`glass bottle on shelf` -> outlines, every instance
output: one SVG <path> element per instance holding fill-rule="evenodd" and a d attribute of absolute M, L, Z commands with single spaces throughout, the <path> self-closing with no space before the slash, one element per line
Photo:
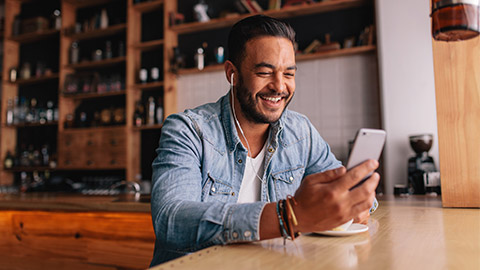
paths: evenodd
<path fill-rule="evenodd" d="M 62 21 L 61 12 L 59 9 L 55 9 L 53 12 L 53 28 L 56 30 L 60 30 L 62 25 Z"/>
<path fill-rule="evenodd" d="M 199 70 L 203 70 L 205 65 L 205 56 L 204 49 L 200 47 L 201 48 L 198 48 L 196 53 L 194 57 L 195 63 L 196 68 Z"/>
<path fill-rule="evenodd" d="M 108 14 L 106 9 L 105 8 L 101 10 L 100 19 L 100 28 L 103 29 L 108 27 L 109 23 L 109 19 Z"/>
<path fill-rule="evenodd" d="M 52 122 L 53 120 L 54 114 L 53 101 L 47 101 L 46 119 L 47 122 Z"/>
<path fill-rule="evenodd" d="M 111 59 L 113 56 L 112 47 L 112 43 L 109 39 L 107 42 L 106 40 L 105 49 L 105 59 Z"/>
<path fill-rule="evenodd" d="M 148 79 L 148 72 L 146 68 L 141 68 L 139 72 L 139 79 L 141 83 L 147 83 Z"/>
<path fill-rule="evenodd" d="M 12 99 L 8 99 L 7 103 L 6 120 L 6 124 L 9 125 L 13 125 L 14 123 L 14 110 L 13 103 Z"/>
<path fill-rule="evenodd" d="M 20 107 L 19 106 L 19 97 L 17 96 L 14 97 L 13 112 L 13 124 L 18 124 L 19 122 Z"/>
<path fill-rule="evenodd" d="M 155 102 L 153 97 L 151 95 L 148 99 L 147 110 L 147 115 L 146 124 L 149 125 L 154 125 L 155 123 L 155 116 L 156 112 L 155 107 Z"/>
<path fill-rule="evenodd" d="M 20 72 L 20 76 L 21 78 L 26 80 L 31 78 L 31 70 L 30 63 L 28 62 L 24 62 L 22 66 Z"/>
<path fill-rule="evenodd" d="M 38 120 L 40 124 L 45 124 L 47 122 L 46 115 L 46 109 L 44 105 L 43 107 L 43 104 L 38 106 Z"/>
<path fill-rule="evenodd" d="M 42 165 L 45 166 L 49 166 L 50 158 L 49 148 L 47 144 L 44 144 L 41 149 L 41 153 L 42 157 L 41 159 L 42 161 Z"/>
<path fill-rule="evenodd" d="M 155 82 L 159 81 L 160 74 L 159 69 L 158 67 L 152 67 L 150 71 L 150 73 L 151 81 Z"/>
<path fill-rule="evenodd" d="M 79 45 L 77 41 L 73 41 L 75 42 L 72 42 L 70 50 L 70 63 L 73 64 L 77 64 L 79 61 L 79 49 L 80 51 Z"/>
<path fill-rule="evenodd" d="M 137 101 L 136 104 L 134 114 L 134 125 L 138 127 L 142 126 L 143 124 L 143 120 L 144 108 L 141 102 L 142 101 Z"/>
<path fill-rule="evenodd" d="M 28 110 L 28 103 L 25 97 L 21 97 L 20 100 L 20 104 L 18 116 L 18 123 L 24 123 L 26 120 L 26 118 Z"/>
<path fill-rule="evenodd" d="M 14 157 L 10 151 L 7 151 L 7 152 L 4 162 L 4 167 L 5 169 L 9 169 L 13 168 L 14 164 Z"/>

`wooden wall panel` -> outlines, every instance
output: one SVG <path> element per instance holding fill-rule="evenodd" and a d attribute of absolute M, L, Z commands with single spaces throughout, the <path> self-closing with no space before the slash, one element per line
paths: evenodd
<path fill-rule="evenodd" d="M 435 79 L 440 163 L 443 207 L 480 207 L 480 38 L 473 39 L 459 42 L 433 42 Z"/>
<path fill-rule="evenodd" d="M 2 263 L 0 269 L 100 269 L 144 269 L 148 267 L 152 257 L 155 238 L 150 213 L 73 213 L 30 211 L 0 211 L 0 259 Z"/>

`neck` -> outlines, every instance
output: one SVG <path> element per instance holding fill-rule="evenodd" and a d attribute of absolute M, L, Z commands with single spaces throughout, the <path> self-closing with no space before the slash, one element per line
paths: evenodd
<path fill-rule="evenodd" d="M 238 102 L 235 102 L 234 106 L 235 108 L 235 114 L 237 118 L 238 122 L 234 121 L 240 139 L 245 148 L 250 148 L 248 155 L 253 158 L 254 158 L 259 154 L 263 147 L 266 141 L 268 136 L 268 132 L 270 124 L 260 123 L 256 123 L 247 119 L 239 106 Z M 242 135 L 240 128 L 242 128 L 245 139 Z"/>

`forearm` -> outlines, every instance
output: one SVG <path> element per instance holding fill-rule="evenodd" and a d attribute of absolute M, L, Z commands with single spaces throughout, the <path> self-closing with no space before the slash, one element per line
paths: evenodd
<path fill-rule="evenodd" d="M 234 243 L 260 240 L 259 231 L 259 222 L 262 211 L 265 204 L 261 202 L 246 204 L 218 203 L 183 201 L 171 201 L 170 203 L 166 203 L 155 216 L 154 221 L 154 227 L 157 239 L 161 244 L 164 249 L 175 251 L 185 251 L 189 252 L 204 248 L 213 245 Z"/>
<path fill-rule="evenodd" d="M 281 236 L 279 220 L 278 215 L 276 211 L 276 203 L 268 203 L 264 208 L 260 220 L 260 240 L 264 240 L 269 239 L 276 238 Z"/>

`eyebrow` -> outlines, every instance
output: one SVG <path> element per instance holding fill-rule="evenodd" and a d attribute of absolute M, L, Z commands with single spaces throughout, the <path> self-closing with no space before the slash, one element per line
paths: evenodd
<path fill-rule="evenodd" d="M 259 68 L 264 67 L 272 69 L 275 69 L 276 67 L 274 65 L 263 62 L 262 62 L 260 63 L 259 63 L 255 65 L 255 69 Z M 290 66 L 285 69 L 289 70 L 297 70 L 297 66 L 295 65 L 291 66 Z"/>

